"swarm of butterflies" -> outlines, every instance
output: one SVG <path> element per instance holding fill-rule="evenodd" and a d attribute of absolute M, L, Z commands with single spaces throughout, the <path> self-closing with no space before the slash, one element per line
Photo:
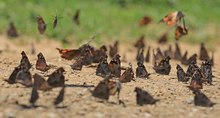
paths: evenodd
<path fill-rule="evenodd" d="M 185 72 L 179 64 L 176 65 L 177 73 L 177 80 L 181 82 L 186 82 L 191 81 L 189 85 L 185 88 L 189 88 L 194 94 L 194 104 L 197 106 L 212 107 L 215 103 L 212 102 L 201 90 L 204 84 L 212 84 L 212 67 L 214 64 L 213 52 L 211 57 L 205 47 L 204 43 L 201 43 L 199 58 L 199 60 L 203 61 L 201 65 L 197 65 L 197 54 L 193 54 L 189 58 L 187 50 L 183 55 L 181 52 L 180 47 L 178 43 L 175 44 L 175 51 L 172 50 L 171 44 L 167 50 L 162 50 L 158 47 L 152 51 L 149 45 L 147 49 L 146 56 L 144 56 L 144 50 L 146 47 L 144 41 L 144 35 L 142 35 L 133 46 L 137 49 L 137 54 L 136 58 L 137 64 L 136 72 L 134 72 L 133 68 L 131 63 L 128 63 L 128 67 L 124 69 L 121 65 L 121 61 L 126 61 L 119 59 L 122 57 L 118 54 L 119 50 L 119 42 L 115 40 L 114 44 L 109 46 L 109 52 L 106 47 L 108 46 L 104 45 L 97 49 L 88 43 L 83 45 L 76 49 L 65 49 L 57 48 L 58 51 L 63 59 L 68 60 L 75 60 L 73 64 L 69 66 L 75 71 L 82 71 L 83 66 L 92 67 L 96 67 L 96 75 L 103 78 L 93 90 L 90 90 L 92 96 L 103 100 L 108 101 L 110 95 L 114 95 L 117 94 L 118 104 L 123 104 L 125 107 L 125 103 L 120 99 L 120 92 L 123 83 L 135 81 L 135 77 L 140 78 L 149 79 L 151 74 L 147 70 L 143 62 L 150 62 L 151 51 L 152 52 L 153 64 L 153 68 L 158 75 L 169 75 L 171 69 L 170 60 L 178 60 L 181 64 L 189 66 Z M 32 65 L 24 51 L 21 52 L 22 57 L 19 65 L 15 67 L 9 78 L 5 81 L 11 84 L 19 83 L 27 87 L 32 87 L 32 92 L 30 100 L 30 106 L 24 105 L 22 106 L 33 108 L 37 107 L 36 102 L 39 97 L 38 94 L 38 90 L 47 91 L 52 89 L 56 87 L 62 87 L 61 91 L 57 97 L 54 101 L 54 105 L 56 106 L 61 103 L 64 99 L 65 85 L 65 77 L 64 75 L 65 69 L 62 67 L 57 68 L 52 74 L 48 75 L 47 81 L 44 77 L 37 73 L 33 75 L 30 72 Z M 176 39 L 180 38 L 183 35 L 187 34 L 187 29 L 185 26 L 184 16 L 182 12 L 178 11 L 167 15 L 160 21 L 170 25 L 175 25 L 177 29 L 176 30 Z M 146 91 L 138 87 L 135 87 L 134 90 L 136 93 L 136 103 L 141 106 L 147 104 L 154 104 L 160 99 L 156 99 Z M 41 52 L 37 56 L 36 69 L 42 72 L 46 72 L 54 66 L 52 66 L 47 64 L 45 58 Z M 40 30 L 46 28 L 45 24 L 41 17 L 37 19 L 39 24 L 38 27 L 40 33 L 44 33 L 45 30 Z M 152 20 L 146 16 L 139 22 L 141 26 L 147 24 Z M 183 21 L 183 26 L 179 25 L 180 21 Z M 111 58 L 110 62 L 108 62 L 108 56 Z M 167 41 L 162 38 L 163 40 L 158 43 Z M 32 83 L 32 76 L 34 78 Z M 122 69 L 124 71 L 122 74 Z M 162 37 L 166 37 L 166 35 Z"/>

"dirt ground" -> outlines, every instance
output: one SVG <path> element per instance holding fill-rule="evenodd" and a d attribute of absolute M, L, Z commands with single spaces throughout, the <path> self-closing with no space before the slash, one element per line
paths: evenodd
<path fill-rule="evenodd" d="M 61 59 L 56 47 L 61 47 L 60 43 L 50 40 L 42 40 L 36 43 L 36 52 L 43 52 L 48 64 L 50 64 L 64 67 L 66 71 L 65 76 L 67 86 L 63 105 L 68 107 L 61 109 L 56 109 L 53 105 L 54 98 L 58 95 L 60 88 L 56 88 L 50 91 L 45 92 L 39 91 L 40 97 L 37 102 L 37 104 L 46 106 L 48 108 L 23 109 L 14 103 L 18 102 L 20 104 L 29 104 L 29 100 L 31 92 L 31 88 L 26 88 L 18 84 L 10 85 L 3 80 L 8 78 L 15 66 L 19 65 L 21 56 L 20 53 L 23 49 L 26 52 L 33 66 L 31 70 L 32 75 L 33 73 L 41 73 L 35 69 L 35 65 L 37 57 L 37 54 L 33 55 L 30 54 L 30 47 L 31 39 L 23 41 L 22 39 L 10 41 L 4 36 L 0 36 L 0 50 L 3 50 L 0 56 L 0 117 L 19 117 L 17 118 L 26 117 L 54 118 L 65 117 L 75 117 L 73 118 L 82 117 L 96 118 L 117 117 L 137 117 L 141 118 L 146 117 L 155 117 L 166 118 L 164 117 L 175 118 L 177 117 L 182 118 L 190 117 L 199 118 L 216 118 L 220 113 L 220 81 L 219 77 L 220 75 L 219 66 L 220 64 L 219 59 L 220 47 L 215 47 L 215 65 L 213 68 L 213 85 L 205 85 L 203 91 L 213 102 L 217 103 L 214 107 L 206 108 L 194 106 L 192 102 L 194 96 L 190 90 L 186 87 L 190 83 L 182 83 L 177 81 L 176 70 L 176 64 L 181 62 L 171 60 L 172 69 L 169 76 L 157 75 L 152 68 L 152 63 L 145 63 L 146 68 L 151 74 L 149 79 L 143 79 L 135 78 L 136 80 L 129 83 L 122 84 L 122 89 L 120 99 L 125 102 L 126 107 L 116 104 L 117 100 L 115 96 L 110 97 L 110 102 L 101 102 L 93 97 L 91 95 L 87 87 L 81 86 L 85 83 L 89 86 L 91 85 L 90 89 L 94 89 L 94 88 L 102 78 L 95 75 L 95 68 L 87 67 L 83 67 L 82 71 L 74 71 L 68 66 L 74 62 Z M 136 87 L 140 87 L 148 92 L 160 101 L 153 105 L 137 106 L 136 103 L 134 88 Z M 123 57 L 125 54 L 127 62 L 123 62 L 122 66 L 127 67 L 130 61 L 133 65 L 133 70 L 135 70 L 137 66 L 135 61 L 136 51 L 131 44 L 126 44 L 122 45 L 120 42 L 120 53 Z M 190 56 L 193 53 L 198 53 L 199 49 L 199 45 L 180 44 L 183 53 L 187 48 Z M 150 45 L 155 48 L 159 45 L 154 42 L 150 41 L 146 41 L 147 45 Z M 55 68 L 49 70 L 48 75 L 55 70 Z M 167 48 L 169 45 L 160 45 L 163 48 Z M 185 71 L 188 66 L 183 66 Z"/>

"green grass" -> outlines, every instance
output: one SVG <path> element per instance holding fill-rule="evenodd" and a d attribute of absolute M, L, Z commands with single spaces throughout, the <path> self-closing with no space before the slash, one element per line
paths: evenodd
<path fill-rule="evenodd" d="M 95 34 L 97 34 L 97 42 L 105 42 L 108 40 L 113 40 L 117 39 L 122 40 L 136 40 L 141 34 L 145 34 L 146 38 L 156 40 L 164 32 L 169 31 L 170 40 L 174 40 L 174 28 L 169 28 L 163 24 L 158 24 L 158 21 L 169 12 L 180 10 L 184 12 L 186 22 L 189 28 L 189 35 L 185 36 L 182 40 L 194 43 L 204 41 L 215 40 L 219 38 L 220 15 L 219 8 L 220 1 L 214 0 L 206 1 L 208 0 L 0 0 L 0 12 L 1 16 L 0 21 L 0 32 L 5 32 L 8 26 L 9 21 L 13 21 L 17 28 L 18 32 L 22 35 L 34 37 L 38 39 L 42 38 L 38 32 L 36 26 L 37 28 L 35 17 L 39 15 L 43 17 L 47 24 L 47 30 L 44 36 L 55 39 L 60 40 L 65 38 L 69 40 L 79 42 L 90 37 Z M 153 21 L 148 27 L 139 28 L 137 23 L 142 16 L 146 15 L 152 17 Z M 77 9 L 81 9 L 80 21 L 82 25 L 78 26 L 72 22 L 72 17 Z M 58 26 L 54 31 L 52 28 L 53 19 L 56 14 L 59 18 Z"/>

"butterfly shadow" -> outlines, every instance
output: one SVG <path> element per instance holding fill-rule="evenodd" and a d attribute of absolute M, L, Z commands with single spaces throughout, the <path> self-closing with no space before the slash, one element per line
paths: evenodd
<path fill-rule="evenodd" d="M 85 88 L 96 87 L 93 85 L 87 85 L 81 84 L 83 85 L 77 84 L 65 84 L 65 87 L 78 87 Z"/>

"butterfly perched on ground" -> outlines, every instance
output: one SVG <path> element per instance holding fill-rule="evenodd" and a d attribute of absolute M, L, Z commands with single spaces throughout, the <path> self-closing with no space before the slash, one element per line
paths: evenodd
<path fill-rule="evenodd" d="M 199 90 L 197 90 L 193 92 L 195 94 L 194 98 L 194 102 L 195 106 L 210 107 L 214 106 L 216 103 L 214 103 L 203 93 Z"/>
<path fill-rule="evenodd" d="M 168 39 L 167 37 L 168 37 L 167 31 L 166 33 L 165 33 L 159 38 L 158 42 L 159 44 L 163 44 L 167 43 Z"/>
<path fill-rule="evenodd" d="M 115 41 L 112 47 L 112 45 L 109 45 L 109 54 L 110 58 L 113 58 L 118 52 L 118 48 L 119 42 L 117 41 Z"/>
<path fill-rule="evenodd" d="M 200 46 L 200 52 L 199 59 L 203 61 L 207 60 L 205 59 L 210 59 L 209 55 L 208 54 L 208 50 L 206 48 L 204 43 L 202 42 Z"/>
<path fill-rule="evenodd" d="M 203 89 L 203 87 L 202 80 L 203 76 L 200 69 L 199 68 L 195 68 L 191 71 L 193 71 L 193 73 L 191 81 L 190 86 L 187 86 L 188 88 L 194 91 L 195 90 Z"/>
<path fill-rule="evenodd" d="M 78 9 L 72 19 L 73 21 L 74 22 L 78 25 L 80 25 L 80 10 Z"/>
<path fill-rule="evenodd" d="M 107 50 L 107 47 L 104 45 L 100 47 L 100 48 L 93 51 L 92 50 L 93 59 L 93 63 L 99 63 L 100 59 L 103 57 L 107 56 L 107 52 L 106 54 Z"/>
<path fill-rule="evenodd" d="M 39 90 L 43 90 L 44 91 L 49 90 L 53 87 L 49 86 L 48 82 L 44 79 L 44 77 L 36 73 L 36 74 L 33 75 L 34 81 L 33 87 L 34 87 Z"/>
<path fill-rule="evenodd" d="M 145 62 L 150 62 L 150 52 L 151 48 L 152 47 L 148 46 L 147 53 L 146 52 Z"/>
<path fill-rule="evenodd" d="M 29 70 L 32 66 L 25 52 L 23 50 L 21 53 L 22 57 L 20 63 L 20 65 L 19 65 L 22 69 L 27 70 Z"/>
<path fill-rule="evenodd" d="M 108 100 L 109 98 L 109 91 L 110 91 L 106 81 L 104 80 L 105 81 L 100 81 L 99 83 L 92 92 L 92 94 L 93 96 L 104 100 Z"/>
<path fill-rule="evenodd" d="M 152 20 L 153 19 L 148 16 L 145 16 L 143 17 L 142 18 L 139 22 L 139 26 L 145 26 L 149 24 L 149 22 L 150 24 Z"/>
<path fill-rule="evenodd" d="M 64 49 L 56 48 L 59 52 L 60 53 L 62 58 L 69 60 L 71 60 L 78 57 L 79 55 L 80 57 L 81 51 L 80 49 Z"/>
<path fill-rule="evenodd" d="M 169 75 L 171 68 L 171 66 L 169 62 L 170 61 L 170 57 L 168 56 L 166 57 L 164 57 L 162 61 L 160 61 L 158 65 L 154 66 L 153 69 L 154 69 L 156 73 L 165 75 Z"/>
<path fill-rule="evenodd" d="M 19 83 L 27 87 L 31 87 L 32 85 L 32 76 L 30 72 L 28 71 L 30 70 L 25 70 L 23 69 L 19 71 L 16 76 L 15 82 L 18 83 Z"/>
<path fill-rule="evenodd" d="M 150 95 L 147 91 L 140 89 L 142 88 L 137 87 L 136 86 L 134 91 L 136 92 L 136 103 L 141 106 L 145 104 L 151 104 L 151 105 L 156 103 L 158 100 L 153 98 L 152 95 Z"/>
<path fill-rule="evenodd" d="M 63 74 L 65 71 L 63 67 L 61 67 L 59 68 L 53 72 L 53 73 L 49 75 L 49 77 L 47 81 L 50 86 L 53 87 L 63 87 L 65 83 L 65 76 Z"/>
<path fill-rule="evenodd" d="M 142 48 L 143 49 L 138 49 L 138 50 L 136 58 L 137 62 L 145 63 L 144 62 L 144 49 Z"/>
<path fill-rule="evenodd" d="M 148 78 L 150 74 L 147 72 L 146 68 L 143 63 L 139 62 L 137 62 L 138 67 L 136 69 L 136 77 L 141 78 Z"/>
<path fill-rule="evenodd" d="M 178 63 L 176 67 L 177 71 L 177 75 L 178 81 L 187 82 L 190 78 L 179 64 Z"/>
<path fill-rule="evenodd" d="M 193 55 L 189 57 L 186 61 L 181 61 L 182 64 L 187 65 L 191 64 L 192 63 L 196 63 L 197 61 L 197 54 L 193 54 Z"/>
<path fill-rule="evenodd" d="M 118 77 L 120 77 L 121 73 L 121 66 L 120 55 L 118 54 L 116 54 L 112 59 L 109 64 L 110 65 L 108 65 L 112 75 Z"/>
<path fill-rule="evenodd" d="M 163 22 L 167 24 L 168 26 L 177 25 L 181 20 L 184 16 L 185 15 L 181 12 L 183 11 L 178 11 L 170 13 L 169 14 L 164 17 L 164 18 L 159 21 L 162 22 Z"/>
<path fill-rule="evenodd" d="M 119 81 L 123 83 L 127 82 L 131 82 L 129 81 L 134 80 L 134 74 L 131 63 L 129 63 L 129 66 L 124 72 L 119 79 Z"/>
<path fill-rule="evenodd" d="M 145 42 L 144 44 L 145 35 L 142 35 L 136 42 L 134 45 L 135 47 L 139 49 L 144 48 L 145 48 Z"/>
<path fill-rule="evenodd" d="M 156 52 L 156 54 L 153 49 L 153 65 L 156 66 L 163 60 L 164 56 L 164 55 L 159 47 L 158 49 L 157 47 Z"/>
<path fill-rule="evenodd" d="M 102 57 L 101 56 L 100 61 L 96 69 L 96 75 L 104 77 L 110 74 L 111 72 L 111 71 L 108 64 L 107 59 L 107 55 Z"/>
<path fill-rule="evenodd" d="M 50 69 L 49 65 L 47 65 L 46 61 L 42 53 L 40 52 L 37 56 L 38 58 L 36 64 L 36 69 L 44 72 L 49 70 Z"/>
<path fill-rule="evenodd" d="M 206 59 L 203 63 L 202 61 L 201 68 L 200 66 L 201 71 L 205 76 L 204 81 L 210 84 L 212 83 L 212 75 L 213 77 L 212 72 L 212 64 L 211 60 Z"/>
<path fill-rule="evenodd" d="M 18 34 L 15 26 L 13 22 L 10 22 L 9 25 L 9 27 L 7 31 L 7 36 L 12 37 L 18 37 Z"/>
<path fill-rule="evenodd" d="M 70 65 L 73 70 L 82 70 L 83 64 L 83 57 L 81 55 L 80 58 L 79 56 L 77 60 L 76 58 L 76 61 L 71 65 Z"/>
<path fill-rule="evenodd" d="M 5 80 L 7 83 L 11 84 L 15 84 L 16 77 L 18 73 L 21 69 L 21 67 L 19 66 L 17 67 L 15 67 L 13 71 L 9 77 L 9 78 Z"/>
<path fill-rule="evenodd" d="M 36 107 L 36 105 L 35 104 L 39 97 L 39 95 L 37 89 L 34 87 L 32 88 L 31 97 L 29 101 L 31 103 L 32 107 Z"/>
<path fill-rule="evenodd" d="M 63 102 L 64 98 L 65 90 L 65 86 L 63 86 L 58 95 L 55 99 L 54 101 L 54 105 L 56 105 L 56 106 L 62 102 Z"/>
<path fill-rule="evenodd" d="M 38 16 L 37 18 L 38 30 L 40 34 L 44 34 L 46 30 L 47 26 L 45 22 L 41 16 Z"/>

